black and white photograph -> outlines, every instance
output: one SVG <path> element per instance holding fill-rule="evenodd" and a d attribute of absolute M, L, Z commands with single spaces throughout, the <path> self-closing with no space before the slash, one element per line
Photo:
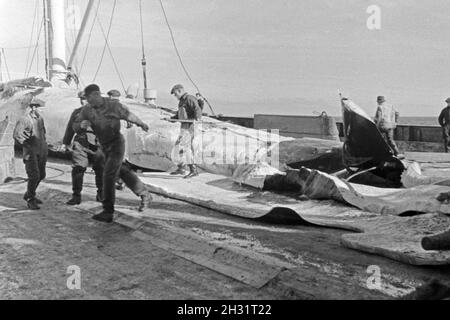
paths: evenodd
<path fill-rule="evenodd" d="M 450 298 L 450 1 L 443 0 L 0 0 L 0 300 L 126 300 L 139 300 L 161 308 L 167 302 L 162 319 L 272 319 L 304 300 L 445 300 Z"/>

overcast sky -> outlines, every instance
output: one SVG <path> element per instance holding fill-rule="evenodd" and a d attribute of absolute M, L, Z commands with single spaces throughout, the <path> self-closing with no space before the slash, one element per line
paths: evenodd
<path fill-rule="evenodd" d="M 218 112 L 228 115 L 252 115 L 256 113 L 301 114 L 309 115 L 325 110 L 334 115 L 339 115 L 338 90 L 349 96 L 370 114 L 374 113 L 376 96 L 385 94 L 404 116 L 435 116 L 444 105 L 443 101 L 450 95 L 450 2 L 446 0 L 421 1 L 417 0 L 340 0 L 163 0 L 180 50 L 189 72 Z M 194 93 L 177 60 L 158 0 L 144 0 L 145 40 L 149 65 L 150 86 L 159 91 L 159 103 L 173 107 L 177 104 L 168 94 L 171 85 L 183 82 L 190 92 Z M 137 0 L 119 0 L 110 38 L 112 49 L 127 86 L 141 81 L 140 56 L 139 5 Z M 10 49 L 29 45 L 35 0 L 0 0 L 0 47 L 5 47 L 10 70 L 20 77 L 24 75 L 27 49 Z M 86 65 L 81 75 L 85 83 L 91 82 L 98 64 L 103 42 L 99 28 L 95 26 Z M 108 53 L 97 81 L 105 90 L 121 87 Z M 371 31 L 366 28 L 367 7 L 373 4 L 381 7 L 381 30 Z M 101 0 L 100 15 L 103 26 L 107 27 L 113 0 Z M 87 0 L 65 0 L 68 5 L 75 3 L 84 11 Z M 69 47 L 73 42 L 73 31 L 67 30 Z M 39 72 L 35 63 L 32 73 Z M 44 70 L 41 62 L 39 73 Z M 42 49 L 38 55 L 43 59 Z"/>

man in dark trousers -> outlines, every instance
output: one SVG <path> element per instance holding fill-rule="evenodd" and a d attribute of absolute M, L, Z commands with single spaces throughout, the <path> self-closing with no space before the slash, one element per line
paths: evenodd
<path fill-rule="evenodd" d="M 441 112 L 438 119 L 439 123 L 443 130 L 444 148 L 445 152 L 448 153 L 449 144 L 450 136 L 450 98 L 449 98 L 444 101 L 448 104 L 447 105 Z"/>
<path fill-rule="evenodd" d="M 194 131 L 194 121 L 200 121 L 202 116 L 202 111 L 198 103 L 198 99 L 195 97 L 186 93 L 182 85 L 178 84 L 172 88 L 171 93 L 173 95 L 179 100 L 178 111 L 176 115 L 171 118 L 172 121 L 181 121 L 181 131 L 175 145 L 175 150 L 178 150 L 178 169 L 170 174 L 175 175 L 185 175 L 184 165 L 188 165 L 190 172 L 183 178 L 191 178 L 199 175 L 195 163 L 195 155 L 193 147 Z"/>
<path fill-rule="evenodd" d="M 96 200 L 102 202 L 103 186 L 104 155 L 96 140 L 96 138 L 92 131 L 81 132 L 76 134 L 73 127 L 75 121 L 78 115 L 84 106 L 86 99 L 84 96 L 84 92 L 80 92 L 78 96 L 80 99 L 81 107 L 74 110 L 67 125 L 63 140 L 62 153 L 68 150 L 71 152 L 72 160 L 72 187 L 73 193 L 72 198 L 66 203 L 69 205 L 79 205 L 81 202 L 81 194 L 83 186 L 84 175 L 90 162 L 95 173 L 95 181 L 97 189 L 97 195 Z"/>
<path fill-rule="evenodd" d="M 103 211 L 93 217 L 95 220 L 109 223 L 113 221 L 113 217 L 115 200 L 115 182 L 118 176 L 122 179 L 127 186 L 137 195 L 141 198 L 141 204 L 146 202 L 150 203 L 151 197 L 144 185 L 133 171 L 127 166 L 123 166 L 124 155 L 125 151 L 125 141 L 123 136 L 120 132 L 121 126 L 120 121 L 124 120 L 141 127 L 146 133 L 150 128 L 126 107 L 117 101 L 102 97 L 99 86 L 93 84 L 85 88 L 84 92 L 88 103 L 79 114 L 74 124 L 74 128 L 77 133 L 86 131 L 90 126 L 99 141 L 103 152 L 105 156 L 105 166 L 103 176 Z"/>
<path fill-rule="evenodd" d="M 13 135 L 15 141 L 23 146 L 23 159 L 28 179 L 27 190 L 23 198 L 27 203 L 28 208 L 32 210 L 40 210 L 39 204 L 43 202 L 36 197 L 36 191 L 40 183 L 46 176 L 46 165 L 48 153 L 48 148 L 46 140 L 46 131 L 43 117 L 39 113 L 37 109 L 46 105 L 42 100 L 33 98 L 23 117 L 19 119 L 15 127 Z"/>

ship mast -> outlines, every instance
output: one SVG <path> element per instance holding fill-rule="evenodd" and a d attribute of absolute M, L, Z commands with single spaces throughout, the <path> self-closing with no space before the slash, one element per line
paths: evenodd
<path fill-rule="evenodd" d="M 44 27 L 45 48 L 45 66 L 46 80 L 50 80 L 49 56 L 49 22 L 48 15 L 47 0 L 43 0 L 43 7 Z"/>
<path fill-rule="evenodd" d="M 65 10 L 64 1 L 60 0 L 44 0 L 45 4 L 44 6 L 47 18 L 46 21 L 47 32 L 46 32 L 48 56 L 48 76 L 50 81 L 59 80 L 63 80 L 67 77 L 66 58 L 66 53 L 65 22 Z"/>
<path fill-rule="evenodd" d="M 79 31 L 77 37 L 74 47 L 70 56 L 68 64 L 68 68 L 71 68 L 77 53 L 83 37 L 87 24 L 88 21 L 90 17 L 91 12 L 95 2 L 95 0 L 89 0 Z"/>

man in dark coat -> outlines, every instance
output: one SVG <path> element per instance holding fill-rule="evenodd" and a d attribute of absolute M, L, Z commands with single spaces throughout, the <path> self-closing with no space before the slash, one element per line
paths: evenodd
<path fill-rule="evenodd" d="M 28 208 L 32 210 L 39 210 L 42 203 L 36 196 L 36 191 L 40 183 L 46 176 L 46 165 L 48 153 L 48 148 L 46 140 L 46 131 L 43 117 L 39 113 L 37 109 L 46 105 L 42 100 L 33 98 L 23 117 L 20 118 L 16 124 L 13 135 L 15 141 L 23 147 L 23 160 L 28 178 L 27 190 L 24 195 L 24 199 L 27 203 Z"/>
<path fill-rule="evenodd" d="M 81 107 L 74 110 L 67 125 L 63 140 L 63 144 L 61 151 L 65 151 L 70 150 L 72 159 L 72 188 L 73 192 L 72 197 L 67 203 L 69 205 L 77 205 L 81 203 L 81 194 L 83 186 L 84 175 L 89 164 L 92 164 L 92 167 L 95 173 L 95 181 L 97 189 L 97 201 L 102 202 L 103 185 L 104 155 L 96 140 L 96 138 L 91 129 L 90 130 L 76 134 L 73 127 L 76 119 L 84 106 L 86 100 L 82 91 L 79 95 Z"/>
<path fill-rule="evenodd" d="M 141 198 L 141 204 L 145 202 L 150 203 L 151 199 L 150 194 L 138 177 L 131 169 L 123 165 L 125 150 L 125 140 L 120 131 L 121 127 L 121 120 L 127 121 L 140 127 L 147 132 L 150 128 L 126 107 L 118 101 L 102 97 L 98 86 L 94 84 L 86 87 L 84 91 L 88 104 L 82 110 L 75 121 L 74 128 L 77 133 L 86 131 L 90 126 L 99 141 L 105 157 L 105 166 L 103 176 L 103 211 L 99 214 L 92 217 L 96 220 L 109 223 L 113 221 L 113 217 L 115 200 L 115 184 L 117 177 L 120 177 L 124 182 L 135 194 Z"/>

